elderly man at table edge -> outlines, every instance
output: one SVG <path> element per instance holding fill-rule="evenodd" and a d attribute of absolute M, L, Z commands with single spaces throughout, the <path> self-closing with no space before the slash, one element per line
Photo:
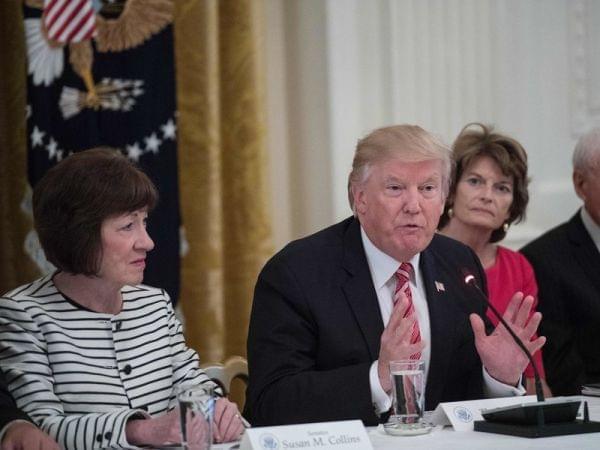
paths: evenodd
<path fill-rule="evenodd" d="M 600 201 L 600 127 L 595 127 L 583 135 L 578 141 L 574 150 L 572 179 L 576 194 L 582 200 L 583 206 L 566 222 L 550 230 L 521 249 L 533 267 L 539 286 L 539 309 L 545 317 L 539 330 L 547 336 L 548 344 L 544 351 L 544 362 L 548 375 L 548 383 L 556 395 L 580 395 L 582 385 L 590 383 L 600 383 Z"/>
<path fill-rule="evenodd" d="M 398 125 L 376 130 L 358 142 L 348 185 L 349 197 L 354 216 L 312 235 L 289 244 L 269 261 L 260 273 L 255 290 L 248 337 L 249 381 L 247 392 L 246 411 L 255 425 L 281 424 L 358 419 L 370 426 L 384 420 L 391 406 L 389 361 L 420 357 L 426 361 L 426 409 L 433 409 L 439 402 L 523 394 L 520 378 L 529 361 L 502 326 L 487 335 L 484 320 L 486 308 L 475 290 L 463 282 L 466 273 L 472 274 L 485 291 L 485 275 L 477 257 L 466 245 L 435 233 L 448 191 L 452 164 L 449 149 L 435 137 L 418 126 Z M 530 314 L 533 298 L 516 293 L 503 315 L 533 354 L 544 345 L 545 338 L 532 339 L 541 319 L 541 313 Z M 409 263 L 410 280 L 407 284 L 396 273 L 402 263 Z"/>

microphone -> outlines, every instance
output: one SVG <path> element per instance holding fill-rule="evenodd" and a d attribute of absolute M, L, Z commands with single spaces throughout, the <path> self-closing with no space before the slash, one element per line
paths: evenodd
<path fill-rule="evenodd" d="M 596 432 L 600 432 L 600 422 L 593 422 L 589 420 L 587 402 L 584 402 L 584 420 L 575 420 L 581 403 L 581 398 L 557 398 L 546 401 L 544 396 L 538 369 L 531 354 L 523 342 L 505 320 L 478 285 L 474 275 L 463 270 L 464 275 L 464 283 L 475 291 L 477 295 L 510 334 L 514 341 L 526 355 L 534 371 L 535 386 L 537 402 L 527 403 L 505 407 L 495 408 L 481 411 L 485 421 L 474 421 L 474 430 L 478 431 L 533 438 Z"/>

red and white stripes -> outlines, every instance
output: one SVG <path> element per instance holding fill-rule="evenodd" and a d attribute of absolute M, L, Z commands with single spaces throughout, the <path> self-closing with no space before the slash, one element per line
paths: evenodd
<path fill-rule="evenodd" d="M 394 304 L 398 301 L 402 287 L 409 282 L 414 269 L 410 263 L 403 262 L 400 266 L 396 273 L 397 283 L 393 299 Z M 412 293 L 409 285 L 406 285 L 404 292 L 409 302 L 408 307 L 403 317 L 405 317 L 415 312 L 414 305 L 412 297 Z M 421 341 L 420 328 L 417 320 L 412 327 L 410 342 L 412 344 Z M 412 360 L 420 359 L 421 355 L 421 351 L 410 356 Z"/>
<path fill-rule="evenodd" d="M 75 42 L 80 42 L 91 38 L 94 34 L 96 29 L 95 12 L 92 4 L 92 0 L 45 0 L 44 5 L 43 22 L 48 38 L 52 41 L 63 44 Z"/>

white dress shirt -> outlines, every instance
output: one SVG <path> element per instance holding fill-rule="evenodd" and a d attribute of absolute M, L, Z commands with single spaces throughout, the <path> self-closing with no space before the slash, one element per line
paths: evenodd
<path fill-rule="evenodd" d="M 595 223 L 595 222 L 588 212 L 585 207 L 582 207 L 580 215 L 584 226 L 590 235 L 593 241 L 599 252 L 600 252 L 600 225 Z"/>
<path fill-rule="evenodd" d="M 395 292 L 396 284 L 395 273 L 401 263 L 377 248 L 370 240 L 361 226 L 361 237 L 366 257 L 378 300 L 384 326 L 388 325 L 393 308 L 393 296 Z M 414 272 L 409 282 L 414 306 L 419 326 L 421 338 L 426 344 L 421 353 L 421 358 L 425 363 L 425 379 L 427 380 L 428 370 L 431 356 L 430 339 L 431 333 L 429 315 L 424 285 L 420 268 L 420 254 L 416 254 L 409 262 L 413 265 Z M 389 395 L 384 391 L 380 383 L 377 370 L 378 360 L 372 363 L 369 374 L 372 400 L 376 413 L 380 414 L 389 410 L 392 404 L 391 394 Z M 483 370 L 485 395 L 489 397 L 503 397 L 515 395 L 523 395 L 525 391 L 521 385 L 516 388 L 499 382 L 491 377 L 484 368 Z"/>

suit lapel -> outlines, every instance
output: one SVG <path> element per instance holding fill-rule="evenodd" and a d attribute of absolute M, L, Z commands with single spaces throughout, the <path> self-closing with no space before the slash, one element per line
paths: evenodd
<path fill-rule="evenodd" d="M 440 401 L 445 385 L 445 376 L 450 370 L 452 351 L 455 347 L 457 316 L 456 294 L 456 282 L 447 271 L 445 271 L 435 252 L 435 236 L 433 242 L 421 253 L 420 266 L 423 281 L 427 299 L 430 323 L 431 353 L 427 384 L 427 392 L 426 396 L 428 403 L 436 404 Z"/>
<path fill-rule="evenodd" d="M 597 291 L 600 291 L 600 255 L 595 244 L 591 238 L 581 219 L 580 210 L 569 220 L 568 233 L 569 240 L 573 245 L 573 251 L 576 259 L 592 284 L 594 284 Z"/>
<path fill-rule="evenodd" d="M 383 331 L 383 323 L 378 301 L 363 247 L 360 232 L 360 226 L 358 220 L 353 220 L 348 228 L 344 237 L 344 249 L 343 266 L 349 274 L 347 281 L 343 284 L 342 288 L 367 344 L 372 361 L 378 358 L 380 343 L 380 338 Z"/>

